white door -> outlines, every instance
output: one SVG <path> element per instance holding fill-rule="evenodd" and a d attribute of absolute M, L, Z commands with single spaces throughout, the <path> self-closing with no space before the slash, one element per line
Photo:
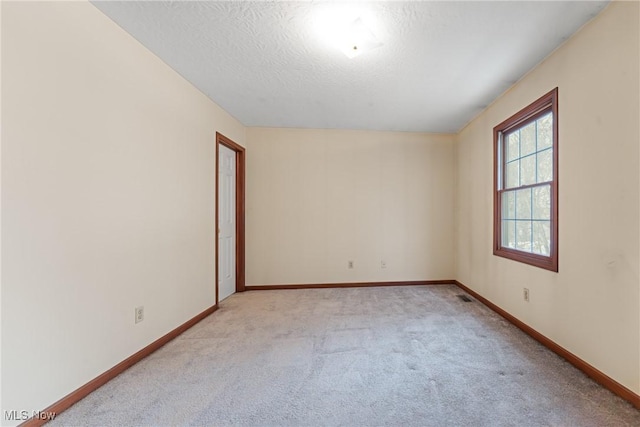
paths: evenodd
<path fill-rule="evenodd" d="M 219 238 L 218 245 L 219 250 L 218 257 L 218 278 L 219 302 L 236 292 L 236 287 L 236 167 L 236 153 L 220 143 L 219 148 L 218 203 Z"/>

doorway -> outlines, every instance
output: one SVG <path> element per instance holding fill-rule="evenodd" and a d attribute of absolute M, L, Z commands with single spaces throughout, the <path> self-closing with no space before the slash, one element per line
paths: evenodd
<path fill-rule="evenodd" d="M 215 284 L 216 294 L 216 304 L 236 292 L 245 291 L 244 268 L 245 241 L 244 236 L 245 154 L 245 149 L 220 133 L 216 133 L 216 228 L 217 232 L 216 241 Z"/>

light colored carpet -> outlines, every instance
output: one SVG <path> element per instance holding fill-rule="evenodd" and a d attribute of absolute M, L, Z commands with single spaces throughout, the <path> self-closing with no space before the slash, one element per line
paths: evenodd
<path fill-rule="evenodd" d="M 462 426 L 640 426 L 640 411 L 601 387 L 478 302 L 463 302 L 456 296 L 465 293 L 455 286 L 414 286 L 406 287 L 257 291 L 234 295 L 220 304 L 220 310 L 60 415 L 51 425 L 103 426 L 230 425 Z"/>

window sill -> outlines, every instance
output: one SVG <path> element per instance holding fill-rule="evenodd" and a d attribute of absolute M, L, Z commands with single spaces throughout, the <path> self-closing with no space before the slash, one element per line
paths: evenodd
<path fill-rule="evenodd" d="M 553 255 L 548 257 L 546 256 L 534 254 L 501 247 L 499 248 L 494 248 L 493 255 L 509 259 L 540 268 L 555 272 L 558 272 L 558 268 L 557 255 L 555 258 Z"/>

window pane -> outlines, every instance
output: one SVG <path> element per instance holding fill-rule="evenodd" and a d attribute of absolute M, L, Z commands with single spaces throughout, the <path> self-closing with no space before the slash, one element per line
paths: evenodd
<path fill-rule="evenodd" d="M 510 191 L 502 193 L 502 219 L 515 219 L 515 192 Z"/>
<path fill-rule="evenodd" d="M 519 158 L 519 130 L 507 135 L 506 144 L 506 162 Z"/>
<path fill-rule="evenodd" d="M 517 221 L 516 226 L 516 249 L 528 252 L 531 252 L 531 221 Z"/>
<path fill-rule="evenodd" d="M 533 224 L 533 253 L 549 256 L 550 254 L 550 221 L 534 221 Z"/>
<path fill-rule="evenodd" d="M 537 150 L 541 150 L 552 146 L 552 126 L 553 122 L 552 113 L 550 112 L 537 120 L 538 127 L 537 128 L 538 136 L 537 145 Z"/>
<path fill-rule="evenodd" d="M 533 219 L 538 219 L 549 220 L 550 218 L 551 208 L 550 185 L 546 185 L 541 187 L 537 187 L 533 189 Z"/>
<path fill-rule="evenodd" d="M 520 185 L 527 185 L 536 183 L 536 155 L 531 155 L 521 159 L 520 162 L 521 166 L 520 175 Z"/>
<path fill-rule="evenodd" d="M 520 161 L 516 160 L 506 165 L 505 188 L 511 188 L 519 186 L 519 165 Z"/>
<path fill-rule="evenodd" d="M 543 182 L 550 182 L 553 178 L 553 153 L 552 148 L 544 151 L 537 153 L 537 171 L 538 175 L 537 180 L 538 183 Z"/>
<path fill-rule="evenodd" d="M 515 235 L 516 221 L 510 220 L 503 220 L 502 223 L 502 246 L 515 249 L 516 248 Z"/>
<path fill-rule="evenodd" d="M 520 155 L 523 156 L 534 153 L 536 150 L 536 124 L 537 123 L 533 122 L 528 125 L 520 129 L 520 151 L 521 149 Z"/>
<path fill-rule="evenodd" d="M 526 219 L 531 219 L 532 211 L 531 201 L 532 193 L 532 188 L 520 190 L 515 191 L 516 205 L 516 214 L 515 218 L 519 220 Z"/>
<path fill-rule="evenodd" d="M 555 88 L 518 112 L 512 115 L 493 128 L 494 175 L 497 179 L 494 195 L 498 204 L 494 214 L 494 232 L 495 246 L 493 250 L 494 255 L 517 261 L 541 268 L 557 272 L 558 268 L 557 234 L 558 226 L 557 222 L 558 208 L 557 204 L 558 179 L 557 147 L 559 142 L 554 139 L 558 134 L 557 118 L 554 113 L 558 111 L 558 88 Z"/>

